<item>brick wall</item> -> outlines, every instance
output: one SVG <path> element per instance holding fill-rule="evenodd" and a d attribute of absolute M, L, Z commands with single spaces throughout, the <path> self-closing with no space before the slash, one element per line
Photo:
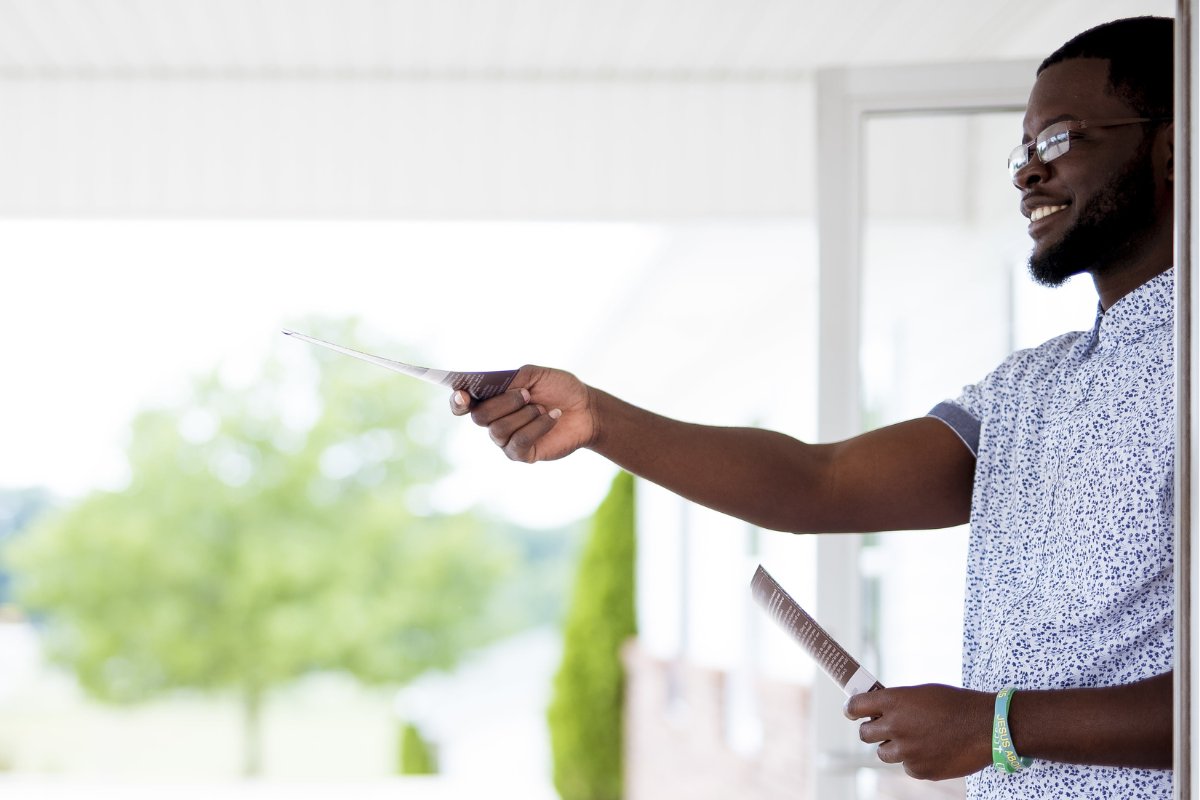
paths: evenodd
<path fill-rule="evenodd" d="M 808 688 L 769 680 L 758 680 L 756 687 L 763 714 L 764 744 L 756 758 L 743 757 L 726 746 L 723 723 L 725 673 L 662 661 L 645 656 L 633 639 L 623 651 L 626 668 L 626 800 L 727 800 L 808 800 Z"/>
<path fill-rule="evenodd" d="M 810 800 L 809 726 L 810 700 L 808 687 L 760 678 L 754 683 L 763 729 L 763 746 L 752 759 L 739 754 L 727 746 L 724 729 L 726 673 L 676 662 L 666 662 L 648 657 L 632 639 L 622 651 L 626 672 L 625 710 L 626 742 L 625 770 L 626 800 Z M 965 797 L 965 783 L 961 780 L 932 783 L 915 781 L 899 771 L 879 770 L 874 800 L 948 800 Z"/>

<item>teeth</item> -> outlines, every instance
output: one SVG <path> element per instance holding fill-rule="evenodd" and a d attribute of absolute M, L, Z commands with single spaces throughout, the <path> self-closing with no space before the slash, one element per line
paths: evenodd
<path fill-rule="evenodd" d="M 1046 216 L 1057 212 L 1067 207 L 1066 205 L 1059 205 L 1055 206 L 1045 206 L 1034 209 L 1030 216 L 1030 221 L 1035 222 Z"/>

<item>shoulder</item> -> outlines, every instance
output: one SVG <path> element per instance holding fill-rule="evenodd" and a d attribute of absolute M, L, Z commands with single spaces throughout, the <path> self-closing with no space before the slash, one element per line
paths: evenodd
<path fill-rule="evenodd" d="M 1077 362 L 1089 345 L 1091 335 L 1086 332 L 1071 332 L 1054 338 L 1036 347 L 1016 351 L 978 383 L 965 386 L 957 399 L 940 403 L 929 412 L 929 416 L 935 417 L 951 427 L 974 454 L 978 453 L 981 430 L 984 422 L 1010 416 L 1027 404 L 1027 398 L 1047 394 L 1059 383 L 1066 364 Z"/>
<path fill-rule="evenodd" d="M 991 373 L 985 381 L 1001 381 L 1020 384 L 1041 377 L 1047 377 L 1055 373 L 1066 363 L 1082 357 L 1087 348 L 1091 338 L 1091 333 L 1084 331 L 1073 331 L 1053 338 L 1035 347 L 1016 351 Z"/>
<path fill-rule="evenodd" d="M 1054 389 L 1068 372 L 1084 358 L 1093 337 L 1090 332 L 1075 331 L 1058 336 L 1036 347 L 1016 351 L 978 383 L 964 387 L 963 394 L 959 402 L 973 410 L 981 420 L 985 414 L 985 406 L 993 406 L 997 402 L 1003 403 L 1021 397 L 1036 396 Z"/>

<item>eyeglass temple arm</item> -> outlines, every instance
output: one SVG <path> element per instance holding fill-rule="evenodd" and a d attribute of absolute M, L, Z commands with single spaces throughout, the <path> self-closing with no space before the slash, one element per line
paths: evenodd
<path fill-rule="evenodd" d="M 1080 120 L 1076 122 L 1078 129 L 1109 127 L 1153 121 L 1161 121 L 1171 119 L 1171 117 L 1160 117 L 1158 118 L 1116 118 L 1092 120 Z M 1073 129 L 1069 127 L 1068 130 Z"/>

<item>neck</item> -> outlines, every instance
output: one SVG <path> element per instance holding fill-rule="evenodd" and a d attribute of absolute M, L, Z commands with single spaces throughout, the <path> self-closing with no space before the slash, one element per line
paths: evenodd
<path fill-rule="evenodd" d="M 1150 239 L 1131 256 L 1108 264 L 1103 270 L 1091 272 L 1102 310 L 1106 311 L 1122 298 L 1140 286 L 1171 268 L 1174 262 L 1173 243 L 1173 219 L 1171 224 L 1157 227 Z"/>

